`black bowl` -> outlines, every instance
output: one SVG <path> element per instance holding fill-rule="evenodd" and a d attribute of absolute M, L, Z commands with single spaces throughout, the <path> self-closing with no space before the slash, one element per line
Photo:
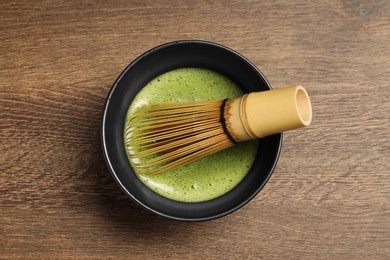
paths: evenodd
<path fill-rule="evenodd" d="M 263 187 L 271 175 L 276 165 L 280 152 L 282 140 L 282 135 L 278 134 L 264 138 L 260 140 L 255 160 L 246 176 L 237 186 L 227 193 L 210 201 L 192 203 L 175 201 L 162 196 L 154 192 L 143 184 L 136 176 L 126 156 L 123 133 L 127 109 L 138 92 L 152 79 L 163 73 L 174 69 L 186 67 L 196 67 L 210 69 L 228 77 L 238 85 L 246 93 L 271 89 L 270 85 L 260 71 L 248 60 L 235 51 L 215 43 L 204 41 L 192 40 L 190 41 L 178 41 L 165 44 L 152 49 L 143 54 L 130 64 L 120 75 L 114 84 L 107 98 L 103 115 L 102 134 L 102 142 L 103 152 L 108 166 L 115 180 L 127 196 L 146 209 L 161 216 L 184 221 L 199 221 L 212 219 L 226 215 L 240 208 L 252 199 Z"/>

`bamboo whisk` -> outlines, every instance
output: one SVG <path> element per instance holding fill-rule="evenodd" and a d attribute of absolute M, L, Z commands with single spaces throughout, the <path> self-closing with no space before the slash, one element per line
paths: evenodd
<path fill-rule="evenodd" d="M 125 130 L 125 142 L 134 165 L 139 171 L 151 174 L 158 174 L 171 171 L 201 158 L 245 141 L 263 137 L 299 127 L 307 126 L 311 123 L 312 115 L 310 100 L 306 90 L 300 85 L 287 88 L 260 92 L 254 92 L 235 99 L 170 103 L 165 103 L 143 107 L 138 110 L 130 117 L 128 126 Z"/>

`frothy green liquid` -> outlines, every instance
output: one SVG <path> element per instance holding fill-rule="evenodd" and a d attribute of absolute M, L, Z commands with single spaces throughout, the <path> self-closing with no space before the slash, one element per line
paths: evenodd
<path fill-rule="evenodd" d="M 158 175 L 151 175 L 140 173 L 135 170 L 138 177 L 144 184 L 157 193 L 170 199 L 188 202 L 195 202 L 211 200 L 224 194 L 232 189 L 243 179 L 253 163 L 256 153 L 257 141 L 243 143 L 201 159 L 193 163 L 176 170 L 166 173 Z M 183 68 L 170 71 L 159 76 L 147 84 L 137 95 L 129 108 L 127 115 L 125 129 L 126 129 L 129 116 L 139 108 L 146 105 L 167 102 L 177 102 L 203 100 L 221 100 L 227 98 L 234 98 L 243 95 L 242 91 L 229 79 L 213 71 L 197 68 Z"/>

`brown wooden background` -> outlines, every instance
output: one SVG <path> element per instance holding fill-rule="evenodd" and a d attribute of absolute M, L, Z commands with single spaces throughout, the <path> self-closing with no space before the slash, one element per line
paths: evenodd
<path fill-rule="evenodd" d="M 92 258 L 209 258 L 256 259 L 260 258 L 388 259 L 390 252 L 390 170 L 389 161 L 390 83 L 390 1 L 284 1 L 166 1 L 82 1 L 0 1 L 0 143 L 0 258 L 57 258 L 61 257 Z M 100 148 L 100 127 L 103 104 L 112 84 L 121 71 L 141 53 L 159 44 L 180 39 L 201 39 L 214 41 L 235 49 L 254 62 L 264 73 L 275 89 L 297 83 L 304 85 L 311 94 L 315 120 L 309 128 L 286 133 L 281 158 L 273 176 L 260 194 L 242 209 L 224 218 L 202 223 L 184 223 L 168 220 L 149 214 L 127 199 L 114 182 L 105 165 Z"/>

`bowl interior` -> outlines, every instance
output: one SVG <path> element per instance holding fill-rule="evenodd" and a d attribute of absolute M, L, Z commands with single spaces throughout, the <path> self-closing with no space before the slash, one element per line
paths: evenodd
<path fill-rule="evenodd" d="M 111 173 L 124 192 L 141 206 L 155 213 L 169 218 L 188 221 L 195 221 L 213 219 L 227 214 L 241 207 L 256 195 L 266 183 L 272 173 L 277 161 L 280 151 L 282 139 L 282 134 L 270 136 L 260 140 L 256 157 L 251 169 L 243 180 L 232 190 L 220 197 L 209 201 L 193 203 L 174 201 L 157 194 L 144 185 L 136 176 L 127 158 L 124 143 L 123 130 L 127 110 L 137 93 L 152 79 L 165 72 L 178 68 L 195 67 L 213 70 L 231 79 L 246 93 L 271 89 L 269 84 L 257 68 L 246 59 L 232 50 L 214 43 L 202 41 L 180 41 L 162 45 L 143 54 L 128 66 L 121 74 L 114 84 L 107 99 L 103 115 L 102 136 L 103 152 Z"/>

